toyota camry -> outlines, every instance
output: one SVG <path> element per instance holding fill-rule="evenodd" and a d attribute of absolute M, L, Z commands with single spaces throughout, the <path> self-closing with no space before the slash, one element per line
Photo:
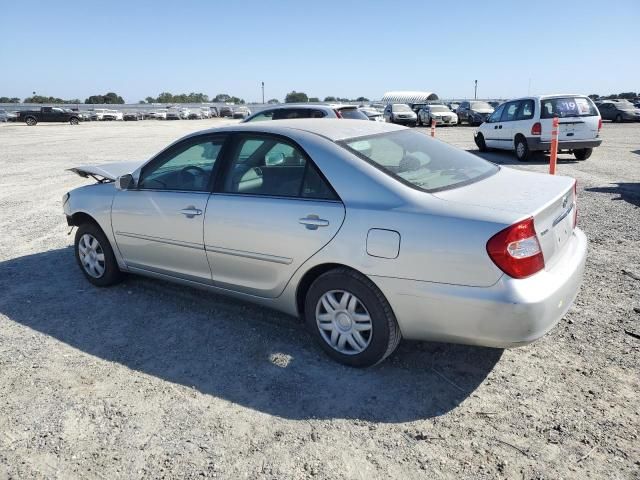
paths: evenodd
<path fill-rule="evenodd" d="M 472 344 L 504 348 L 528 344 L 545 334 L 563 317 L 578 293 L 586 258 L 586 237 L 577 226 L 576 183 L 573 178 L 533 173 L 499 166 L 412 129 L 388 123 L 307 119 L 238 124 L 197 132 L 178 140 L 147 161 L 78 167 L 71 170 L 97 182 L 68 192 L 62 200 L 68 224 L 76 227 L 75 256 L 82 272 L 94 286 L 114 285 L 126 273 L 151 276 L 230 295 L 300 317 L 319 344 L 333 359 L 353 367 L 377 364 L 393 352 L 402 338 Z"/>

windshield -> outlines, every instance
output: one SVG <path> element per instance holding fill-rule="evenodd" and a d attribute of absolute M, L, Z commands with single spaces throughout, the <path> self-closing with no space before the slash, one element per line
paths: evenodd
<path fill-rule="evenodd" d="M 489 103 L 485 102 L 470 102 L 471 109 L 475 110 L 482 109 L 493 109 L 493 108 Z"/>
<path fill-rule="evenodd" d="M 341 110 L 340 111 L 340 115 L 345 119 L 349 119 L 368 120 L 368 117 L 362 112 L 356 109 L 343 109 Z"/>
<path fill-rule="evenodd" d="M 431 106 L 430 109 L 431 112 L 448 112 L 450 111 L 447 107 L 443 106 Z"/>
<path fill-rule="evenodd" d="M 411 130 L 403 130 L 364 137 L 360 137 L 337 142 L 343 147 L 405 184 L 429 192 L 434 192 L 453 188 L 474 182 L 492 175 L 499 170 L 499 167 L 474 155 L 456 148 L 446 143 L 432 139 L 425 135 Z"/>
<path fill-rule="evenodd" d="M 395 112 L 412 112 L 411 108 L 408 105 L 404 104 L 395 104 L 392 106 L 392 110 Z"/>
<path fill-rule="evenodd" d="M 592 101 L 586 97 L 560 97 L 542 100 L 542 105 L 541 118 L 552 118 L 556 115 L 561 118 L 568 117 L 576 117 L 597 116 L 599 113 Z"/>

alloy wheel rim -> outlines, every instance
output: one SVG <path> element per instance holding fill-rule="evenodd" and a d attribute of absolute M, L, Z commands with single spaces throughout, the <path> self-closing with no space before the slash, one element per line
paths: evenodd
<path fill-rule="evenodd" d="M 85 272 L 94 278 L 99 278 L 103 276 L 106 269 L 104 252 L 100 244 L 96 238 L 90 234 L 86 233 L 80 239 L 78 243 L 78 252 L 80 260 Z"/>
<path fill-rule="evenodd" d="M 519 142 L 517 146 L 517 153 L 519 157 L 523 157 L 524 155 L 525 148 L 523 143 L 521 142 Z"/>
<path fill-rule="evenodd" d="M 334 350 L 345 355 L 355 355 L 363 352 L 370 344 L 372 337 L 372 323 L 371 316 L 361 300 L 351 293 L 344 290 L 332 290 L 323 294 L 317 304 L 315 313 L 317 326 L 324 341 Z"/>

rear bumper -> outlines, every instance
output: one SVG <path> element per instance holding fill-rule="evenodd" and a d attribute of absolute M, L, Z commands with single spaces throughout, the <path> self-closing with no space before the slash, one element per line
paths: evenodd
<path fill-rule="evenodd" d="M 503 348 L 519 346 L 533 342 L 551 330 L 566 313 L 573 302 L 580 288 L 586 259 L 587 241 L 583 231 L 575 229 L 572 239 L 566 245 L 561 258 L 551 268 L 526 279 L 516 280 L 504 275 L 495 285 L 485 288 L 450 285 L 385 277 L 372 277 L 392 306 L 404 338 L 409 339 L 451 342 Z"/>
<path fill-rule="evenodd" d="M 558 150 L 571 150 L 589 148 L 594 148 L 600 146 L 603 139 L 597 138 L 592 140 L 562 141 L 558 141 Z M 542 141 L 539 137 L 528 137 L 527 142 L 530 151 L 548 151 L 551 147 L 551 142 Z"/>

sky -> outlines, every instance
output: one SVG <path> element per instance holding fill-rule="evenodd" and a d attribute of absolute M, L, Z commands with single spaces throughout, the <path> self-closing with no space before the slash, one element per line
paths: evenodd
<path fill-rule="evenodd" d="M 82 98 L 114 91 L 131 104 L 164 91 L 175 93 L 203 92 L 212 97 L 222 92 L 252 101 L 261 101 L 261 82 L 265 82 L 265 99 L 276 98 L 282 101 L 288 91 L 302 91 L 313 97 L 331 96 L 378 99 L 388 90 L 415 90 L 436 92 L 441 98 L 473 98 L 474 80 L 478 80 L 478 98 L 512 98 L 528 94 L 561 93 L 606 94 L 640 90 L 640 26 L 640 0 L 468 1 L 289 0 L 163 1 L 130 0 L 88 1 L 0 0 L 0 96 L 24 98 L 36 94 L 64 98 Z"/>

